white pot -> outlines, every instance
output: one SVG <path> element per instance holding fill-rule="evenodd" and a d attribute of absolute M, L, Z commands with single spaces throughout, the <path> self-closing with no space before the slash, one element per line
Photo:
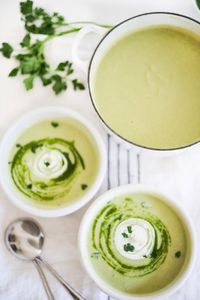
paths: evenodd
<path fill-rule="evenodd" d="M 88 84 L 91 100 L 94 108 L 97 114 L 108 131 L 118 142 L 122 142 L 127 148 L 131 148 L 140 153 L 142 152 L 154 154 L 169 155 L 178 153 L 192 146 L 194 147 L 198 142 L 191 145 L 187 145 L 183 147 L 172 149 L 158 149 L 141 146 L 127 140 L 121 136 L 108 125 L 98 110 L 95 104 L 95 98 L 93 90 L 93 84 L 95 76 L 99 63 L 104 55 L 112 46 L 115 42 L 121 39 L 129 33 L 146 27 L 158 25 L 169 25 L 185 29 L 200 35 L 200 23 L 197 21 L 187 16 L 166 12 L 154 12 L 135 16 L 122 22 L 114 27 L 109 31 L 106 29 L 100 28 L 94 25 L 85 27 L 78 33 L 72 51 L 73 61 L 88 74 Z M 88 36 L 95 35 L 99 37 L 100 41 L 96 47 L 91 57 L 84 59 L 80 59 L 80 47 L 84 39 Z"/>

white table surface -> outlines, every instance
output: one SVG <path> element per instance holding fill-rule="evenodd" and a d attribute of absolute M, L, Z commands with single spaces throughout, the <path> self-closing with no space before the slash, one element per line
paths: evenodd
<path fill-rule="evenodd" d="M 147 184 L 161 188 L 176 199 L 191 215 L 196 227 L 198 238 L 200 238 L 200 148 L 192 149 L 178 156 L 164 158 L 150 157 L 133 153 L 124 149 L 122 145 L 118 145 L 107 134 L 102 127 L 91 105 L 87 91 L 79 92 L 67 91 L 58 96 L 54 95 L 50 88 L 43 88 L 38 81 L 35 87 L 31 92 L 26 92 L 19 77 L 11 79 L 7 77 L 9 70 L 14 67 L 15 63 L 0 56 L 0 137 L 8 127 L 8 126 L 24 113 L 34 108 L 49 105 L 58 105 L 73 108 L 89 118 L 97 127 L 101 133 L 107 145 L 112 151 L 112 155 L 109 155 L 109 171 L 100 192 L 112 187 L 130 182 Z M 140 13 L 152 11 L 168 11 L 186 14 L 200 20 L 200 14 L 194 5 L 193 0 L 58 0 L 54 1 L 46 0 L 41 1 L 37 0 L 34 4 L 47 8 L 51 11 L 58 11 L 70 21 L 87 20 L 115 24 L 124 19 Z M 43 256 L 75 287 L 89 300 L 106 300 L 110 298 L 99 290 L 86 274 L 80 264 L 76 241 L 79 223 L 86 207 L 69 216 L 52 220 L 37 218 L 45 230 L 46 238 Z M 31 264 L 18 261 L 8 253 L 4 246 L 3 239 L 3 233 L 7 224 L 15 218 L 21 216 L 27 216 L 27 214 L 19 210 L 10 203 L 2 190 L 0 188 L 0 300 L 44 300 L 45 296 L 37 274 Z M 19 0 L 0 0 L 0 42 L 8 41 L 15 46 L 21 40 L 24 34 L 22 24 L 19 19 Z M 200 286 L 199 282 L 200 268 L 200 259 L 198 259 L 192 275 L 183 287 L 169 298 L 175 300 L 200 300 Z M 65 38 L 49 43 L 46 54 L 49 60 L 55 64 L 69 56 L 73 38 Z M 57 300 L 71 299 L 65 292 L 50 276 L 50 282 Z M 86 82 L 86 75 L 80 72 L 80 77 Z M 166 298 L 162 300 L 170 300 Z"/>

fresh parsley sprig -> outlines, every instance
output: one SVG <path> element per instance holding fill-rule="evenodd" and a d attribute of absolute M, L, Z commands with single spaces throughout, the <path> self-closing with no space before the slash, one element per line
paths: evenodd
<path fill-rule="evenodd" d="M 21 20 L 24 22 L 24 28 L 26 32 L 24 37 L 20 44 L 21 47 L 20 52 L 16 53 L 11 45 L 6 42 L 2 43 L 0 51 L 4 57 L 9 58 L 13 57 L 17 60 L 18 64 L 15 68 L 10 71 L 9 77 L 14 77 L 20 74 L 26 76 L 23 82 L 27 91 L 33 89 L 35 78 L 39 78 L 44 86 L 50 85 L 55 94 L 58 94 L 67 89 L 70 84 L 75 91 L 85 89 L 84 84 L 77 79 L 73 77 L 74 72 L 73 63 L 67 60 L 58 64 L 57 68 L 52 68 L 46 60 L 44 52 L 45 46 L 48 41 L 61 36 L 71 34 L 80 31 L 80 30 L 85 22 L 77 22 L 69 23 L 65 22 L 65 18 L 56 12 L 50 14 L 42 8 L 33 6 L 33 1 L 29 0 L 20 3 L 20 9 L 22 16 Z M 87 22 L 103 27 L 109 28 L 112 26 L 106 25 L 102 25 L 91 22 Z M 39 35 L 44 35 L 44 38 L 37 39 L 33 38 L 33 35 Z M 60 30 L 64 27 L 68 27 L 64 31 Z"/>

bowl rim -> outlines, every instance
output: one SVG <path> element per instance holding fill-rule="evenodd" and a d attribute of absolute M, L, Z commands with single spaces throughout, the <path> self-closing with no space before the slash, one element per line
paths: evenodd
<path fill-rule="evenodd" d="M 5 179 L 5 175 L 4 172 L 6 167 L 5 162 L 1 163 L 0 168 L 0 182 L 5 192 L 8 197 L 16 206 L 25 211 L 33 215 L 48 218 L 58 217 L 70 214 L 74 212 L 82 207 L 92 200 L 93 197 L 96 193 L 100 187 L 104 178 L 107 166 L 106 159 L 106 149 L 103 140 L 98 131 L 88 120 L 79 113 L 71 109 L 60 106 L 45 106 L 30 111 L 22 115 L 8 128 L 1 140 L 0 145 L 0 156 L 3 157 L 6 152 L 9 153 L 12 147 L 9 147 L 7 142 L 11 140 L 16 132 L 20 134 L 27 128 L 29 128 L 36 123 L 49 118 L 54 114 L 57 119 L 59 114 L 72 120 L 74 120 L 87 130 L 88 135 L 92 138 L 98 152 L 99 160 L 99 167 L 97 172 L 96 177 L 90 188 L 84 195 L 75 201 L 66 206 L 55 208 L 44 208 L 35 206 L 31 201 L 30 203 L 24 199 L 20 199 L 20 192 L 16 191 L 14 186 L 12 186 L 11 179 L 9 184 L 8 175 Z M 20 126 L 22 127 L 20 130 Z"/>
<path fill-rule="evenodd" d="M 90 206 L 85 213 L 80 224 L 78 236 L 78 248 L 81 262 L 85 270 L 97 285 L 101 289 L 110 296 L 120 300 L 146 300 L 163 299 L 162 297 L 171 295 L 179 289 L 189 277 L 195 264 L 197 253 L 197 239 L 194 225 L 189 215 L 173 199 L 175 198 L 168 195 L 160 189 L 152 187 L 148 185 L 136 184 L 129 184 L 113 188 L 100 195 Z M 102 207 L 114 197 L 127 194 L 128 193 L 143 193 L 156 196 L 158 197 L 176 213 L 181 220 L 187 233 L 187 236 L 191 244 L 189 250 L 189 254 L 182 267 L 181 271 L 173 281 L 163 288 L 152 293 L 140 295 L 129 295 L 121 291 L 114 288 L 101 277 L 96 272 L 88 258 L 87 243 L 88 232 L 94 217 Z"/>
<path fill-rule="evenodd" d="M 190 144 L 184 145 L 184 146 L 169 148 L 163 148 L 165 149 L 160 148 L 145 146 L 129 140 L 118 133 L 106 122 L 101 114 L 98 110 L 96 106 L 91 87 L 91 82 L 90 78 L 92 66 L 95 55 L 103 41 L 108 37 L 111 32 L 125 23 L 137 18 L 143 17 L 151 15 L 168 15 L 175 16 L 181 18 L 186 19 L 200 25 L 200 21 L 186 15 L 173 12 L 165 11 L 152 11 L 154 12 L 150 12 L 139 14 L 124 20 L 111 28 L 101 39 L 95 48 L 89 62 L 89 65 L 87 73 L 87 80 L 89 93 L 91 102 L 94 109 L 99 118 L 107 129 L 121 140 L 127 143 L 140 149 L 144 149 L 152 151 L 161 152 L 172 152 L 178 150 L 182 150 L 187 149 L 200 143 L 200 139 Z"/>

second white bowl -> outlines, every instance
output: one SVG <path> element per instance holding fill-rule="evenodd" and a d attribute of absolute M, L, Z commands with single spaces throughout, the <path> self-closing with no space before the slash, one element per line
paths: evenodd
<path fill-rule="evenodd" d="M 85 118 L 78 113 L 72 110 L 61 107 L 44 107 L 28 113 L 22 117 L 8 130 L 1 141 L 0 150 L 1 163 L 0 166 L 0 180 L 3 187 L 8 196 L 15 205 L 31 214 L 43 217 L 56 217 L 69 214 L 77 210 L 90 201 L 100 187 L 104 177 L 106 169 L 106 152 L 103 140 L 93 125 L 88 122 Z M 93 181 L 92 185 L 88 188 L 80 198 L 64 206 L 58 207 L 41 207 L 34 205 L 34 201 L 27 201 L 14 185 L 11 177 L 9 165 L 10 154 L 18 138 L 26 130 L 32 126 L 40 122 L 54 119 L 62 119 L 71 120 L 83 129 L 91 139 L 97 149 L 99 160 L 98 168 L 96 176 Z M 91 164 L 92 166 L 94 157 L 91 157 Z"/>

